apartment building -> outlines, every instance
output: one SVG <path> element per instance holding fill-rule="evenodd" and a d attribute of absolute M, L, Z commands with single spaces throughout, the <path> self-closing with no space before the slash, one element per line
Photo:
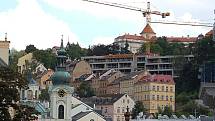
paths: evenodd
<path fill-rule="evenodd" d="M 83 60 L 87 61 L 90 65 L 92 69 L 93 73 L 103 73 L 111 69 L 116 69 L 114 70 L 119 71 L 126 74 L 133 72 L 142 70 L 146 70 L 150 72 L 152 74 L 157 74 L 172 75 L 173 77 L 177 77 L 177 70 L 175 70 L 173 66 L 174 60 L 175 58 L 176 60 L 177 56 L 161 56 L 154 54 L 149 55 L 131 54 L 118 54 L 114 55 L 96 56 L 88 56 L 82 57 L 82 61 Z M 186 55 L 185 57 L 188 61 L 192 59 L 195 56 L 191 55 Z"/>
<path fill-rule="evenodd" d="M 148 112 L 152 114 L 158 112 L 159 107 L 160 108 L 163 110 L 166 106 L 170 107 L 174 112 L 175 110 L 175 84 L 173 79 L 172 76 L 168 75 L 153 75 L 147 74 L 139 80 L 134 85 L 134 95 L 135 101 L 139 101 L 143 102 L 144 105 Z"/>

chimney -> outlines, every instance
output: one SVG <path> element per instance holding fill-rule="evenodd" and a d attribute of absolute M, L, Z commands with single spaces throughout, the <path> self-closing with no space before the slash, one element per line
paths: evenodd
<path fill-rule="evenodd" d="M 7 33 L 5 33 L 5 41 L 7 41 Z"/>

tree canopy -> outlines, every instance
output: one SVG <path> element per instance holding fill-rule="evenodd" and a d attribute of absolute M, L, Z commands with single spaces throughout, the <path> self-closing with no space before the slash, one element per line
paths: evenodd
<path fill-rule="evenodd" d="M 28 121 L 29 117 L 31 117 L 32 112 L 27 114 L 29 114 L 30 115 L 25 115 L 25 114 L 20 117 L 19 114 L 26 111 L 30 108 L 26 107 L 26 110 L 21 110 L 24 108 L 22 108 L 23 106 L 17 103 L 20 100 L 19 89 L 23 88 L 26 89 L 27 87 L 27 80 L 20 74 L 7 67 L 0 67 L 0 119 L 4 121 L 10 121 L 12 120 L 17 121 L 22 119 L 23 120 Z M 8 111 L 10 110 L 7 110 L 11 107 L 16 111 L 14 119 L 12 119 Z M 34 110 L 33 109 L 33 108 L 30 109 Z"/>
<path fill-rule="evenodd" d="M 33 45 L 29 44 L 31 45 L 27 45 L 25 51 L 27 53 L 31 53 L 37 50 L 37 48 Z"/>
<path fill-rule="evenodd" d="M 78 96 L 82 98 L 83 97 L 90 97 L 95 95 L 93 90 L 89 83 L 85 81 L 86 82 L 81 82 L 80 86 L 77 90 L 76 92 L 78 95 Z"/>
<path fill-rule="evenodd" d="M 143 112 L 144 115 L 146 112 L 146 110 L 142 102 L 140 101 L 136 101 L 133 109 L 132 110 L 132 119 L 134 119 L 138 116 L 140 112 Z"/>

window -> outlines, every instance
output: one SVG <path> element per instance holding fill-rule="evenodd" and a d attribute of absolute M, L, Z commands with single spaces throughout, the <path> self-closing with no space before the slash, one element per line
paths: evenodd
<path fill-rule="evenodd" d="M 166 92 L 168 92 L 168 86 L 166 86 Z"/>
<path fill-rule="evenodd" d="M 108 110 L 106 106 L 105 111 L 105 113 L 109 112 L 106 110 Z"/>
<path fill-rule="evenodd" d="M 32 90 L 28 90 L 27 93 L 27 98 L 28 100 L 32 100 L 33 98 L 33 91 Z"/>
<path fill-rule="evenodd" d="M 159 100 L 159 95 L 157 95 L 157 100 Z"/>
<path fill-rule="evenodd" d="M 25 100 L 25 90 L 22 90 L 22 100 Z"/>
<path fill-rule="evenodd" d="M 129 99 L 127 99 L 127 103 L 129 104 Z"/>
<path fill-rule="evenodd" d="M 159 86 L 157 86 L 157 91 L 159 91 Z"/>
<path fill-rule="evenodd" d="M 37 89 L 35 92 L 35 99 L 37 99 Z"/>
<path fill-rule="evenodd" d="M 94 121 L 94 119 L 89 120 L 92 121 Z"/>
<path fill-rule="evenodd" d="M 168 96 L 166 96 L 166 101 L 168 101 Z"/>
<path fill-rule="evenodd" d="M 155 95 L 152 95 L 152 100 L 155 100 Z"/>
<path fill-rule="evenodd" d="M 58 110 L 58 119 L 64 119 L 64 106 L 63 105 L 59 105 Z"/>
<path fill-rule="evenodd" d="M 161 100 L 164 100 L 164 95 L 162 95 L 161 98 Z"/>
<path fill-rule="evenodd" d="M 123 103 L 125 103 L 125 99 L 123 99 Z"/>
<path fill-rule="evenodd" d="M 153 91 L 155 91 L 155 86 L 153 86 Z"/>
<path fill-rule="evenodd" d="M 170 92 L 173 92 L 173 87 L 170 87 Z"/>
<path fill-rule="evenodd" d="M 120 113 L 120 107 L 118 107 L 117 112 L 118 113 Z"/>
<path fill-rule="evenodd" d="M 164 91 L 164 86 L 162 86 L 162 91 Z"/>
<path fill-rule="evenodd" d="M 170 96 L 170 101 L 173 101 L 173 96 Z"/>

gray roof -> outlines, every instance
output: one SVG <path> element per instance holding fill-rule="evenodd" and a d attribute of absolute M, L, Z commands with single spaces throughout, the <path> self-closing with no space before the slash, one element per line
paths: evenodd
<path fill-rule="evenodd" d="M 0 66 L 7 66 L 7 65 L 0 56 Z"/>
<path fill-rule="evenodd" d="M 117 82 L 124 81 L 125 80 L 129 80 L 133 78 L 134 76 L 138 75 L 144 71 L 138 71 L 136 72 L 132 72 L 126 75 L 115 80 Z"/>
<path fill-rule="evenodd" d="M 87 112 L 81 112 L 77 114 L 72 117 L 72 121 L 76 121 L 87 115 L 93 111 L 89 111 Z"/>
<path fill-rule="evenodd" d="M 108 94 L 100 97 L 93 96 L 95 97 L 85 98 L 81 98 L 81 101 L 91 106 L 95 105 L 93 104 L 100 105 L 111 105 L 117 101 L 123 96 L 126 94 Z"/>

